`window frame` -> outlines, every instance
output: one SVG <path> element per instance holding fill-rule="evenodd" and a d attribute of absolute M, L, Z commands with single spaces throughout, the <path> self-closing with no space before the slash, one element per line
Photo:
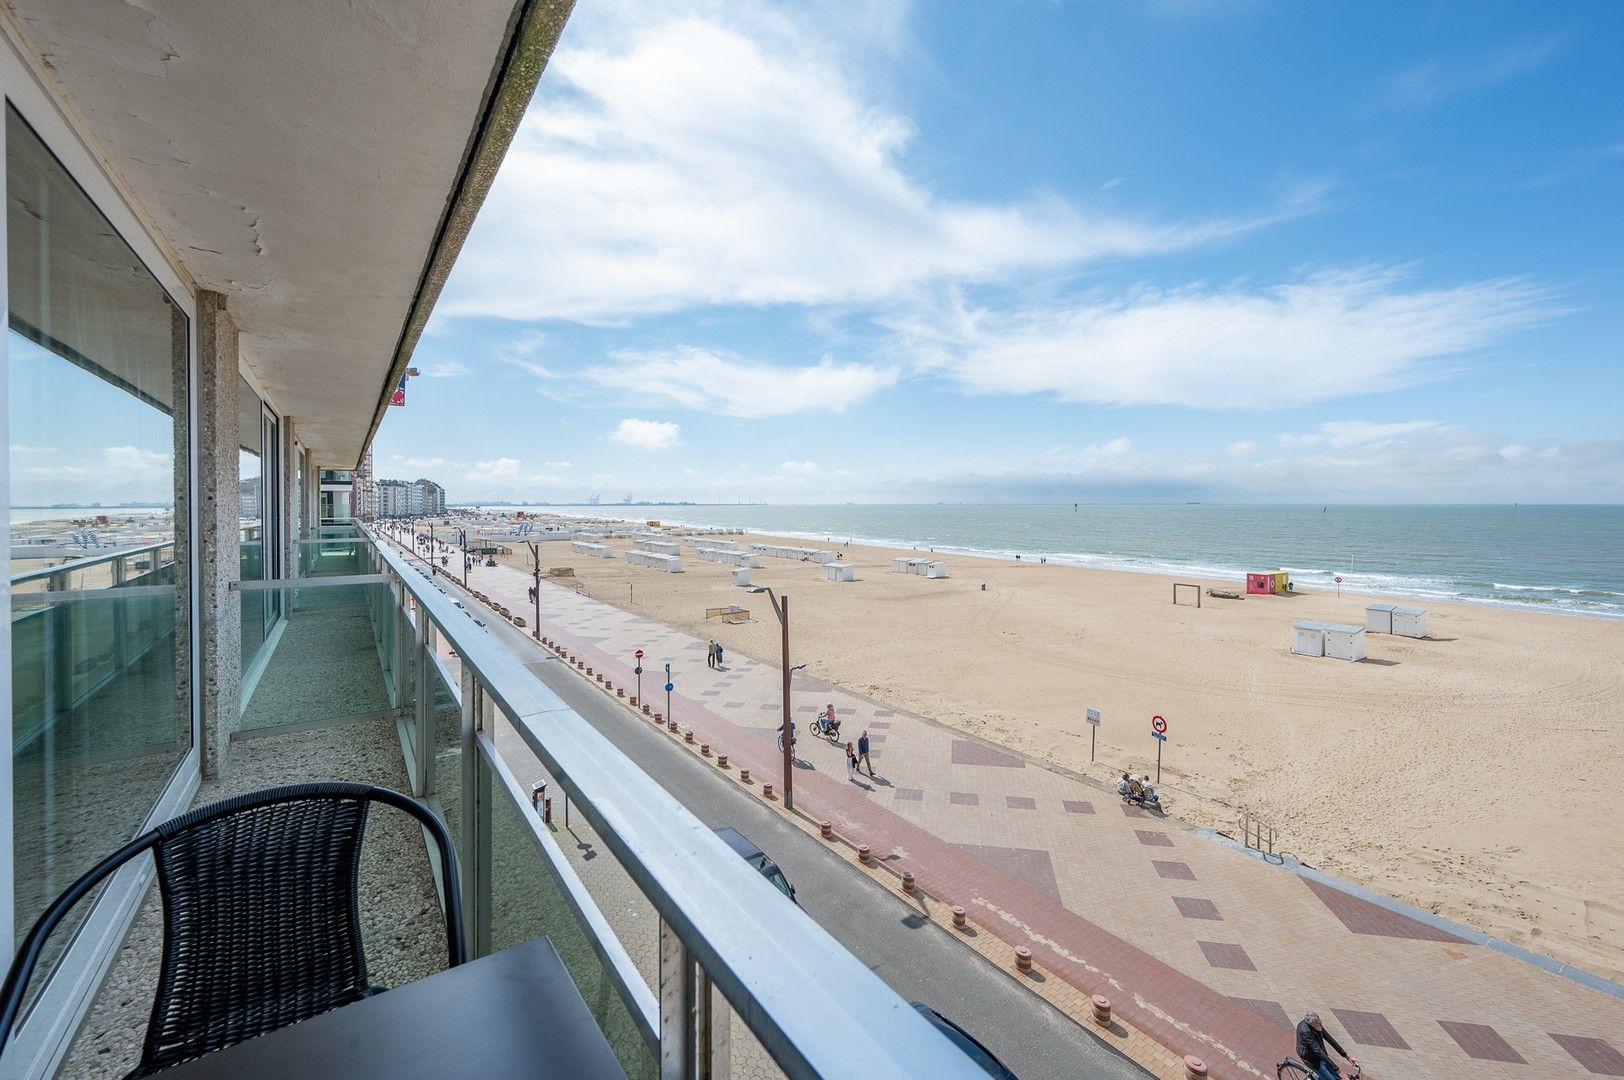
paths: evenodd
<path fill-rule="evenodd" d="M 200 781 L 200 729 L 199 626 L 198 327 L 195 288 L 148 223 L 75 126 L 33 60 L 25 58 L 7 28 L 0 26 L 0 98 L 16 110 L 187 319 L 187 505 L 189 686 L 191 745 L 148 814 L 147 828 L 186 810 Z M 5 1076 L 49 1076 L 59 1067 L 113 960 L 154 874 L 150 861 L 128 864 L 106 886 L 54 969 L 35 976 L 48 979 L 8 1048 Z M 0 829 L 8 840 L 0 854 L 0 935 L 8 958 L 15 953 L 15 885 L 12 836 L 14 825 L 12 759 L 8 752 L 0 763 Z M 12 709 L 9 571 L 0 598 L 0 705 L 11 723 Z M 0 415 L 9 415 L 9 344 L 0 334 Z M 10 450 L 0 439 L 0 504 L 10 506 Z M 0 525 L 0 556 L 10 568 L 10 515 Z M 10 308 L 6 261 L 0 259 L 0 295 Z M 0 249 L 7 243 L 5 215 L 0 215 Z M 0 140 L 0 176 L 5 166 L 4 140 Z"/>

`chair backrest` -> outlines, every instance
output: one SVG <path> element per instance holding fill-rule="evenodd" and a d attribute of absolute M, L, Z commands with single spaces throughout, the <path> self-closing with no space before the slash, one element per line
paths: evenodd
<path fill-rule="evenodd" d="M 456 860 L 444 824 L 420 804 L 396 791 L 362 784 L 320 783 L 284 787 L 243 795 L 188 812 L 135 839 L 82 877 L 36 922 L 7 977 L 0 1016 L 0 1052 L 8 1039 L 42 944 L 71 906 L 130 859 L 150 849 L 154 854 L 165 916 L 162 964 L 138 1075 L 148 1074 L 354 1001 L 370 992 L 358 910 L 359 857 L 370 803 L 383 802 L 414 816 L 435 840 L 445 876 L 448 959 L 452 967 L 465 961 Z"/>

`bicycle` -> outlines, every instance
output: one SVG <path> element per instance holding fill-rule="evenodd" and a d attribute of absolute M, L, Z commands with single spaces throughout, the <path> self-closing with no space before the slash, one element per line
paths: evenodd
<path fill-rule="evenodd" d="M 832 723 L 820 715 L 811 723 L 811 730 L 813 734 L 837 743 L 839 742 L 840 734 L 838 720 Z"/>
<path fill-rule="evenodd" d="M 1287 1058 L 1277 1065 L 1277 1080 L 1318 1080 L 1319 1073 L 1296 1058 Z M 1360 1080 L 1362 1073 L 1362 1065 L 1351 1065 L 1348 1072 L 1342 1074 L 1344 1080 Z"/>
<path fill-rule="evenodd" d="M 780 752 L 784 750 L 784 737 L 782 724 L 780 725 L 777 735 L 777 745 Z M 792 724 L 791 731 L 791 744 L 792 748 L 798 740 L 796 735 L 794 726 Z"/>

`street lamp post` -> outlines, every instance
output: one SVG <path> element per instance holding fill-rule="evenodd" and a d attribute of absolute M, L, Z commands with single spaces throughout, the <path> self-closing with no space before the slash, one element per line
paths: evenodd
<path fill-rule="evenodd" d="M 532 596 L 534 607 L 534 617 L 533 636 L 539 641 L 539 597 L 540 575 L 539 542 L 527 542 L 532 552 L 534 566 L 533 573 L 533 583 Z"/>
<path fill-rule="evenodd" d="M 435 548 L 434 526 L 431 520 L 429 524 L 429 537 L 428 556 L 431 572 L 431 577 L 438 573 L 437 565 L 434 560 Z"/>
<path fill-rule="evenodd" d="M 783 779 L 784 805 L 787 810 L 793 810 L 794 737 L 791 711 L 791 681 L 793 670 L 790 664 L 788 596 L 777 597 L 769 586 L 764 588 L 781 627 L 781 648 L 783 731 Z"/>
<path fill-rule="evenodd" d="M 466 528 L 459 527 L 461 555 L 461 559 L 463 563 L 462 584 L 464 589 L 467 590 L 467 579 L 469 563 L 469 558 L 467 546 L 467 541 Z"/>

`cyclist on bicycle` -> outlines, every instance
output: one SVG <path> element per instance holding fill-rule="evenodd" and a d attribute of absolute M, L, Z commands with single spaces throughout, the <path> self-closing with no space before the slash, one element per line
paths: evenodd
<path fill-rule="evenodd" d="M 1318 1014 L 1310 1011 L 1296 1027 L 1296 1054 L 1318 1080 L 1340 1080 L 1340 1070 L 1331 1059 L 1326 1048 L 1327 1043 L 1352 1066 L 1358 1067 L 1358 1061 L 1350 1056 L 1324 1027 Z"/>

